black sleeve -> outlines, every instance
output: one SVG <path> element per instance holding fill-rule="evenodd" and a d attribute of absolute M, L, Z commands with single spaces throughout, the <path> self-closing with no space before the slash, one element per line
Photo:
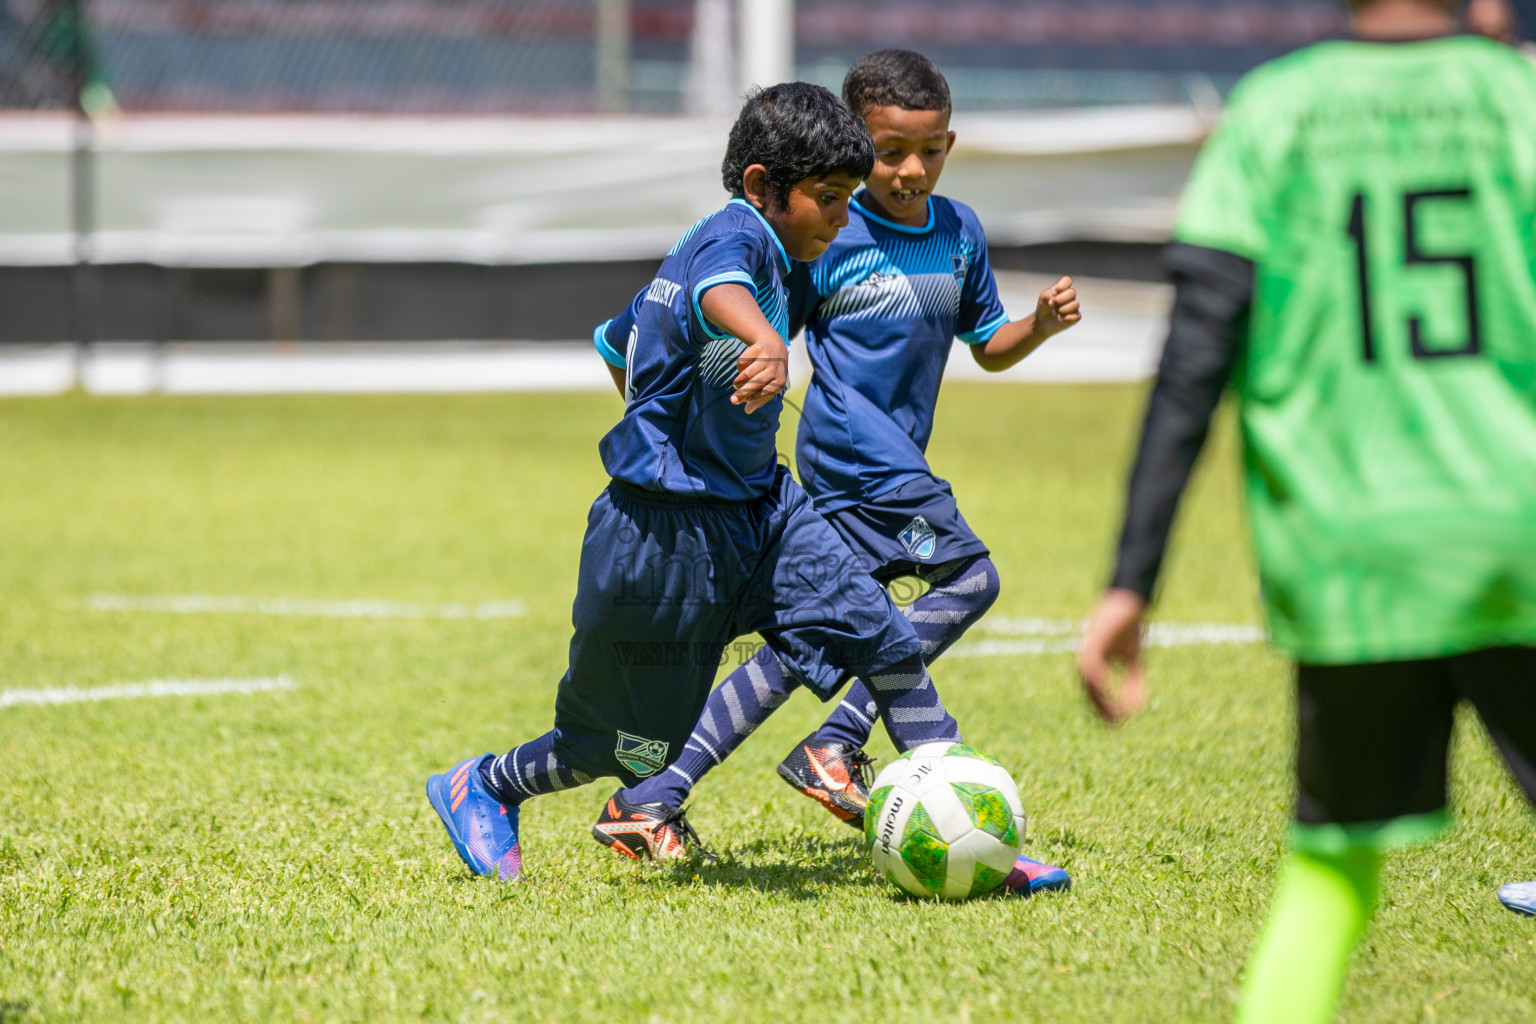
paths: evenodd
<path fill-rule="evenodd" d="M 1164 259 L 1177 289 L 1168 338 L 1148 405 L 1128 489 L 1125 516 L 1111 585 L 1150 598 L 1158 575 L 1179 501 L 1207 435 L 1210 422 L 1239 354 L 1253 288 L 1253 264 L 1245 258 L 1224 251 L 1176 243 L 1166 250 Z"/>

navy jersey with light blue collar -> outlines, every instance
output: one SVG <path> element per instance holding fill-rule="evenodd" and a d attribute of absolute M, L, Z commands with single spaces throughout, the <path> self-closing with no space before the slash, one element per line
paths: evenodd
<path fill-rule="evenodd" d="M 628 366 L 625 414 L 599 445 L 605 468 L 612 478 L 649 490 L 726 501 L 749 501 L 767 495 L 776 475 L 776 439 L 783 398 L 778 396 L 751 415 L 730 402 L 743 343 L 710 325 L 699 308 L 702 295 L 713 286 L 732 282 L 752 289 L 767 320 L 782 337 L 787 331 L 787 278 L 791 264 L 775 233 L 754 207 L 739 198 L 693 226 L 671 250 L 654 279 L 615 322 L 625 329 L 623 364 Z M 605 342 L 605 359 L 617 358 L 613 344 Z"/>
<path fill-rule="evenodd" d="M 969 344 L 986 343 L 1008 319 L 997 294 L 983 230 L 973 211 L 962 203 L 936 196 L 930 198 L 928 223 L 921 228 L 895 224 L 870 212 L 855 196 L 849 207 L 850 221 L 827 252 L 810 265 L 795 264 L 789 279 L 787 337 L 804 330 L 814 370 L 797 439 L 797 459 L 802 482 L 820 512 L 831 512 L 859 505 L 930 473 L 925 454 L 944 368 L 955 337 Z M 626 366 L 621 348 L 646 294 L 643 290 L 628 310 L 594 330 L 594 344 L 611 365 Z"/>
<path fill-rule="evenodd" d="M 803 485 L 823 513 L 858 505 L 931 472 L 925 459 L 941 378 L 955 337 L 969 344 L 984 343 L 1009 320 L 998 297 L 981 223 L 968 206 L 939 196 L 930 197 L 928 224 L 910 228 L 879 217 L 861 203 L 862 192 L 850 204 L 850 221 L 826 253 L 811 265 L 810 284 L 819 299 L 805 327 L 808 351 L 815 368 L 797 438 L 797 460 Z"/>

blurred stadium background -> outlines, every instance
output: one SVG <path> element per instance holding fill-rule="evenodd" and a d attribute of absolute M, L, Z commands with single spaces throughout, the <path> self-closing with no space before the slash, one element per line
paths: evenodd
<path fill-rule="evenodd" d="M 94 391 L 164 387 L 167 344 L 181 357 L 172 387 L 193 388 L 189 343 L 256 343 L 315 360 L 340 352 L 335 342 L 460 342 L 434 351 L 484 356 L 486 343 L 577 341 L 644 282 L 678 233 L 722 201 L 717 169 L 725 129 L 744 86 L 799 76 L 837 88 L 849 61 L 879 46 L 911 46 L 937 59 L 952 83 L 960 141 L 941 188 L 980 211 L 1011 306 L 1028 302 L 1041 273 L 1152 283 L 1184 175 L 1234 80 L 1257 63 L 1344 30 L 1343 6 L 1333 0 L 1045 0 L 1041 2 L 869 0 L 0 0 L 0 369 L 0 392 L 56 391 L 80 379 Z M 1099 289 L 1097 353 L 1057 375 L 1084 380 L 1146 373 L 1161 292 L 1132 285 Z M 584 355 L 522 346 L 520 363 L 473 377 L 489 387 L 568 378 Z M 1526 26 L 1536 25 L 1536 0 L 1515 4 Z M 362 388 L 367 377 L 336 366 L 332 375 Z M 264 390 L 256 364 L 242 364 L 251 389 Z"/>

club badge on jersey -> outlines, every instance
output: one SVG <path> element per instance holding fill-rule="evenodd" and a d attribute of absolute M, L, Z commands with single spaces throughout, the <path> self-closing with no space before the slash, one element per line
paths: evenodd
<path fill-rule="evenodd" d="M 957 287 L 963 292 L 965 279 L 969 269 L 969 256 L 964 251 L 952 254 L 952 271 Z"/>
<path fill-rule="evenodd" d="M 899 533 L 897 539 L 915 559 L 926 560 L 932 557 L 936 548 L 937 538 L 935 532 L 922 515 L 918 515 Z"/>

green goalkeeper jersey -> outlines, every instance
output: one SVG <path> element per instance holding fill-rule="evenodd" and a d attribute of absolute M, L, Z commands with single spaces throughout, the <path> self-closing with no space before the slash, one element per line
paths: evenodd
<path fill-rule="evenodd" d="M 1175 231 L 1177 241 L 1235 253 L 1255 263 L 1253 305 L 1233 381 L 1240 400 L 1249 515 L 1274 640 L 1304 663 L 1339 664 L 1435 657 L 1499 644 L 1536 644 L 1536 69 L 1515 51 L 1475 37 L 1403 43 L 1322 43 L 1260 68 L 1237 86 L 1225 118 L 1196 163 Z"/>

